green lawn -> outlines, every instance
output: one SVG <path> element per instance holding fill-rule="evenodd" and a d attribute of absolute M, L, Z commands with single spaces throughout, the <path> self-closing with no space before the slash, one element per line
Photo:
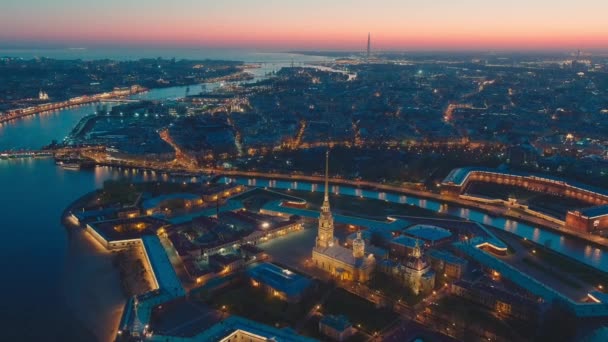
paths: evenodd
<path fill-rule="evenodd" d="M 463 324 L 466 326 L 474 324 L 477 324 L 485 329 L 505 338 L 513 337 L 509 327 L 505 321 L 502 321 L 493 315 L 486 309 L 478 304 L 469 301 L 459 297 L 450 295 L 440 299 L 435 306 L 432 306 L 432 310 L 435 312 L 450 318 L 459 325 Z"/>
<path fill-rule="evenodd" d="M 130 182 L 126 180 L 109 180 L 104 182 L 104 184 L 99 195 L 99 201 L 94 204 L 103 205 L 119 203 L 124 204 L 131 204 L 136 200 L 140 193 L 145 192 L 149 193 L 153 196 L 160 196 L 158 195 L 180 192 L 188 192 L 198 190 L 200 190 L 201 186 L 202 185 L 194 183 L 158 182 Z"/>
<path fill-rule="evenodd" d="M 404 285 L 400 284 L 398 281 L 386 274 L 381 272 L 375 272 L 371 280 L 369 281 L 368 286 L 372 289 L 377 290 L 394 300 L 403 300 L 409 305 L 414 305 L 421 301 L 424 297 L 423 295 L 416 295 L 408 288 Z"/>
<path fill-rule="evenodd" d="M 333 211 L 340 214 L 377 219 L 384 219 L 390 215 L 417 216 L 433 218 L 437 217 L 441 218 L 452 217 L 412 205 L 396 203 L 352 196 L 330 194 L 330 201 Z M 304 199 L 308 202 L 309 209 L 319 210 L 323 200 L 323 193 L 318 192 L 300 191 L 281 191 L 280 192 Z"/>
<path fill-rule="evenodd" d="M 530 250 L 536 250 L 535 256 L 549 265 L 569 274 L 587 283 L 592 286 L 597 286 L 601 284 L 603 288 L 599 290 L 608 294 L 608 274 L 593 268 L 564 256 L 560 255 L 545 248 L 537 245 L 529 241 L 523 241 L 523 246 Z"/>
<path fill-rule="evenodd" d="M 299 303 L 288 303 L 270 295 L 260 289 L 252 287 L 248 285 L 242 285 L 236 288 L 229 289 L 213 296 L 213 297 L 206 302 L 216 309 L 221 310 L 225 307 L 225 311 L 231 314 L 239 315 L 247 318 L 273 326 L 292 326 L 305 316 L 315 303 L 314 298 L 305 298 Z"/>
<path fill-rule="evenodd" d="M 381 330 L 398 318 L 398 315 L 390 310 L 382 308 L 376 308 L 374 304 L 368 301 L 350 293 L 342 289 L 335 289 L 325 302 L 321 311 L 325 314 L 342 315 L 347 316 L 352 323 L 356 326 L 360 324 L 362 329 L 371 333 Z"/>
<path fill-rule="evenodd" d="M 240 200 L 243 204 L 246 209 L 253 211 L 259 211 L 260 208 L 267 203 L 270 202 L 283 199 L 286 200 L 292 199 L 298 201 L 301 199 L 285 194 L 258 188 L 255 189 L 251 190 L 237 196 L 233 197 L 234 200 Z"/>

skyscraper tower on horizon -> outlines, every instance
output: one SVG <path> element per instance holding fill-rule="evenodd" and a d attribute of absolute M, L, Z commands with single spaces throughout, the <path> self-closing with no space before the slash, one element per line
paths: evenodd
<path fill-rule="evenodd" d="M 371 35 L 368 31 L 367 49 L 367 53 L 366 58 L 368 59 L 370 58 L 371 48 Z"/>

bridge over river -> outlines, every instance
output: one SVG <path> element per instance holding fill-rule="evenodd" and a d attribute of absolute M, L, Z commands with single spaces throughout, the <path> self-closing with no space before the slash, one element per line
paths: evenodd
<path fill-rule="evenodd" d="M 47 150 L 17 150 L 13 151 L 0 151 L 0 159 L 4 159 L 25 158 L 46 157 L 50 157 L 54 156 L 53 151 Z"/>
<path fill-rule="evenodd" d="M 85 147 L 74 147 L 64 148 L 66 147 L 43 149 L 20 149 L 8 150 L 0 151 L 0 159 L 6 159 L 48 157 L 52 157 L 64 155 L 73 155 L 78 154 L 84 152 L 94 152 L 99 151 L 105 149 L 104 147 L 94 146 L 87 146 Z"/>

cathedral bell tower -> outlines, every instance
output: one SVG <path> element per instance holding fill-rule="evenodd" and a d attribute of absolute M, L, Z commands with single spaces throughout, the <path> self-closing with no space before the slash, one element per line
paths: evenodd
<path fill-rule="evenodd" d="M 318 233 L 316 241 L 316 247 L 331 247 L 337 243 L 336 239 L 334 236 L 334 222 L 332 214 L 330 209 L 329 198 L 329 185 L 328 176 L 329 154 L 329 149 L 326 153 L 325 174 L 325 178 L 324 201 L 322 205 L 319 220 Z"/>

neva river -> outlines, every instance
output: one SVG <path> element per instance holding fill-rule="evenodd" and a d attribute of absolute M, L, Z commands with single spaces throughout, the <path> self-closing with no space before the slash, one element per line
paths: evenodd
<path fill-rule="evenodd" d="M 63 227 L 60 222 L 61 212 L 76 198 L 101 186 L 105 180 L 126 177 L 154 180 L 153 176 L 102 167 L 86 171 L 71 171 L 56 167 L 51 159 L 19 159 L 15 160 L 0 160 L 0 212 L 2 219 L 0 226 L 4 243 L 0 251 L 0 261 L 3 265 L 3 276 L 0 285 L 0 340 L 68 341 L 73 340 L 92 340 L 98 335 L 87 322 L 94 321 L 96 313 L 104 308 L 103 298 L 95 298 L 95 286 L 117 286 L 117 279 L 108 276 L 111 272 L 111 265 L 83 252 L 82 238 Z M 97 105 L 87 105 L 79 107 L 25 118 L 0 125 L 0 150 L 13 149 L 35 149 L 48 144 L 53 140 L 61 141 L 81 118 L 94 112 Z M 448 213 L 496 226 L 543 244 L 550 240 L 550 247 L 604 270 L 608 270 L 608 253 L 581 242 L 517 222 L 491 217 L 476 211 L 449 206 Z M 249 53 L 243 59 L 250 62 L 265 62 L 261 68 L 252 70 L 259 80 L 268 72 L 290 64 L 293 57 L 295 64 L 317 62 L 324 59 L 318 57 L 278 54 Z M 89 59 L 101 57 L 121 57 L 99 52 L 33 51 L 25 52 L 0 50 L 0 55 L 16 55 L 25 57 L 40 56 Z M 186 86 L 162 89 L 154 89 L 135 98 L 158 99 L 184 97 Z M 402 197 L 389 194 L 380 197 L 375 193 L 345 188 L 343 193 L 400 202 Z M 405 202 L 439 211 L 439 203 L 408 197 Z M 190 55 L 177 57 L 239 59 L 234 56 L 206 55 Z M 198 93 L 202 86 L 190 86 L 190 94 Z M 290 184 L 277 181 L 276 187 L 290 188 Z M 122 59 L 128 58 L 130 53 L 122 51 Z M 154 55 L 150 56 L 172 57 L 166 53 Z M 211 90 L 218 85 L 206 85 L 206 89 Z M 310 184 L 301 184 L 305 189 Z M 83 264 L 95 266 L 87 268 Z M 241 179 L 246 185 L 248 180 Z"/>
<path fill-rule="evenodd" d="M 365 198 L 412 205 L 434 211 L 439 212 L 495 227 L 545 246 L 555 251 L 568 256 L 588 265 L 608 272 L 608 252 L 579 240 L 568 237 L 553 231 L 539 228 L 526 223 L 506 218 L 492 216 L 478 210 L 462 207 L 452 204 L 442 203 L 432 200 L 381 191 L 362 189 L 341 185 L 331 186 L 332 193 L 351 196 L 355 199 L 360 197 Z M 324 192 L 324 185 L 301 181 L 296 182 L 285 180 L 255 179 L 240 177 L 224 177 L 221 181 L 227 183 L 232 182 L 243 185 L 281 189 L 285 190 L 290 189 L 302 191 L 309 191 Z"/>
<path fill-rule="evenodd" d="M 4 242 L 0 252 L 3 276 L 0 285 L 0 341 L 91 341 L 100 335 L 87 322 L 95 322 L 96 316 L 104 307 L 103 298 L 95 298 L 96 293 L 95 286 L 120 286 L 117 279 L 111 277 L 112 269 L 107 260 L 100 260 L 98 255 L 82 252 L 88 248 L 82 238 L 63 227 L 59 219 L 63 211 L 75 199 L 101 186 L 105 180 L 126 177 L 154 180 L 153 176 L 107 168 L 98 168 L 86 171 L 71 171 L 56 167 L 52 159 L 17 159 L 13 160 L 0 160 L 0 229 Z M 53 140 L 62 141 L 81 118 L 94 112 L 97 106 L 93 104 L 44 114 L 31 116 L 0 125 L 0 150 L 15 149 L 36 149 L 48 144 Z M 266 73 L 290 64 L 292 59 L 296 64 L 316 62 L 323 59 L 317 57 L 277 54 L 248 53 L 246 60 L 250 62 L 262 62 L 262 68 L 252 70 L 257 79 L 264 77 Z M 9 55 L 27 58 L 35 56 L 46 56 L 58 58 L 79 58 L 88 59 L 113 56 L 97 54 L 83 56 L 78 52 L 55 51 L 29 52 L 0 50 L 0 56 Z M 184 97 L 187 87 L 155 89 L 136 97 L 148 99 L 162 99 Z M 236 55 L 227 56 L 219 54 L 194 55 L 177 57 L 238 59 Z M 190 94 L 198 93 L 203 88 L 199 86 L 190 86 Z M 219 85 L 209 84 L 204 87 L 210 90 Z M 93 265 L 87 268 L 85 263 Z"/>

